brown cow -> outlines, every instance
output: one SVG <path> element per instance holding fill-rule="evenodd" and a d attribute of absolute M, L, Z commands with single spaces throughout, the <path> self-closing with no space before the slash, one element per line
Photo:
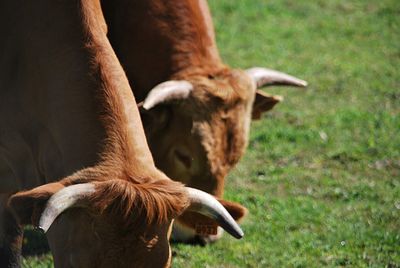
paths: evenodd
<path fill-rule="evenodd" d="M 32 224 L 46 231 L 56 267 L 165 267 L 170 265 L 171 254 L 168 240 L 173 219 L 187 209 L 201 213 L 216 221 L 238 239 L 243 233 L 225 209 L 211 196 L 201 191 L 185 187 L 180 183 L 172 181 L 156 168 L 149 150 L 131 88 L 106 36 L 105 24 L 98 0 L 41 0 L 35 1 L 5 0 L 0 3 L 0 95 L 0 267 L 18 267 L 19 254 L 22 240 L 22 225 Z"/>
<path fill-rule="evenodd" d="M 306 86 L 306 82 L 279 72 L 262 68 L 253 68 L 246 71 L 231 69 L 222 62 L 216 45 L 212 21 L 206 0 L 101 0 L 109 30 L 110 41 L 125 70 L 138 102 L 143 105 L 142 114 L 146 135 L 157 166 L 170 177 L 181 181 L 188 185 L 208 192 L 222 199 L 223 194 L 224 180 L 227 174 L 238 161 L 245 151 L 251 118 L 259 118 L 262 112 L 269 110 L 283 98 L 279 96 L 272 96 L 255 89 L 266 85 L 279 85 Z M 196 236 L 188 221 L 178 220 L 173 236 L 178 240 L 189 241 Z M 240 204 L 220 200 L 236 219 L 243 217 L 246 211 Z"/>

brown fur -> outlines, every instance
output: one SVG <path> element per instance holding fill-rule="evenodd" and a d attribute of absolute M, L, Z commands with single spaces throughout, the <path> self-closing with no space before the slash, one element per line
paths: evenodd
<path fill-rule="evenodd" d="M 147 224 L 162 224 L 179 215 L 188 205 L 181 187 L 181 186 L 166 180 L 162 180 L 151 183 L 145 183 L 135 184 L 128 181 L 112 180 L 108 180 L 98 184 L 96 188 L 98 194 L 92 197 L 89 202 L 93 208 L 101 213 L 105 213 L 110 214 L 113 219 L 121 219 L 124 224 L 128 225 L 137 220 L 138 216 L 142 217 Z"/>
<path fill-rule="evenodd" d="M 138 101 L 143 101 L 149 92 L 155 85 L 168 80 L 187 80 L 195 87 L 188 99 L 178 102 L 167 103 L 154 108 L 149 111 L 142 110 L 142 116 L 147 138 L 157 166 L 170 177 L 183 182 L 189 186 L 201 189 L 222 198 L 225 177 L 242 156 L 246 147 L 252 107 L 255 95 L 255 85 L 245 73 L 239 70 L 232 70 L 221 61 L 216 44 L 212 20 L 205 0 L 181 0 L 173 1 L 151 0 L 102 0 L 102 5 L 109 31 L 108 35 L 111 43 L 124 68 Z M 243 211 L 237 215 L 242 218 L 247 210 L 238 204 L 233 211 Z"/>
<path fill-rule="evenodd" d="M 208 9 L 206 2 L 202 0 L 181 0 L 177 1 L 141 0 L 102 0 L 101 2 L 109 29 L 109 38 L 126 72 L 129 79 L 135 86 L 135 96 L 139 102 L 145 98 L 149 90 L 159 83 L 171 79 L 172 75 L 178 73 L 195 74 L 207 70 L 210 76 L 215 75 L 226 69 L 225 65 L 221 62 L 214 38 L 214 32 L 212 28 L 212 21 L 207 13 Z M 205 6 L 205 12 L 201 11 L 201 6 Z"/>
<path fill-rule="evenodd" d="M 120 267 L 140 266 L 161 267 L 169 264 L 168 231 L 172 218 L 180 214 L 189 204 L 183 184 L 172 181 L 155 168 L 146 140 L 136 104 L 127 80 L 106 36 L 106 29 L 98 0 L 46 1 L 24 5 L 11 0 L 3 4 L 0 32 L 7 37 L 0 48 L 8 50 L 11 63 L 17 61 L 29 71 L 19 70 L 15 75 L 0 79 L 6 87 L 0 89 L 0 100 L 6 100 L 11 103 L 1 106 L 1 127 L 22 137 L 23 144 L 0 135 L 2 150 L 1 160 L 6 159 L 6 171 L 10 170 L 13 177 L 2 180 L 17 180 L 15 194 L 6 202 L 0 201 L 1 219 L 7 216 L 10 220 L 0 222 L 0 257 L 7 255 L 8 259 L 0 259 L 0 266 L 16 265 L 17 259 L 9 256 L 18 254 L 21 238 L 16 221 L 20 224 L 37 224 L 47 200 L 55 193 L 64 187 L 73 184 L 90 182 L 96 184 L 96 194 L 86 200 L 89 209 L 72 209 L 59 216 L 50 229 L 48 237 L 56 265 L 80 267 L 111 267 L 116 265 Z M 1 75 L 8 75 L 7 58 L 2 60 Z M 16 43 L 9 31 L 14 31 L 19 39 L 33 41 Z M 9 230 L 17 233 L 8 239 L 3 233 Z M 28 63 L 41 60 L 37 70 Z M 44 132 L 52 138 L 40 141 Z M 40 43 L 40 36 L 46 34 L 46 42 Z M 22 57 L 18 46 L 22 46 L 26 58 Z M 27 154 L 20 148 L 27 148 L 31 154 Z M 32 159 L 20 158 L 32 154 Z M 14 20 L 17 14 L 21 19 Z M 9 117 L 13 118 L 12 122 L 7 121 Z M 8 18 L 7 9 L 12 16 Z M 68 48 L 63 51 L 59 46 Z M 4 207 L 8 214 L 2 212 Z"/>
<path fill-rule="evenodd" d="M 113 177 L 130 183 L 114 180 L 98 186 L 98 192 L 104 194 L 104 199 L 101 194 L 94 198 L 95 203 L 103 210 L 112 203 L 118 202 L 118 195 L 121 200 L 119 206 L 122 212 L 125 217 L 136 202 L 142 204 L 147 216 L 147 221 L 160 223 L 165 222 L 175 216 L 186 207 L 187 203 L 177 201 L 185 199 L 184 191 L 181 185 L 171 181 L 164 177 L 157 171 L 149 160 L 152 158 L 148 149 L 144 151 L 141 147 L 146 142 L 142 128 L 136 126 L 141 124 L 137 109 L 134 105 L 132 92 L 129 87 L 125 76 L 120 71 L 120 66 L 115 56 L 108 47 L 103 25 L 105 24 L 100 14 L 99 2 L 95 1 L 96 8 L 84 1 L 82 3 L 83 16 L 86 20 L 86 28 L 87 42 L 85 46 L 92 55 L 93 78 L 97 79 L 102 88 L 98 97 L 100 101 L 99 105 L 103 110 L 102 117 L 108 138 L 105 144 L 105 149 L 102 155 L 103 163 L 94 169 L 94 173 L 105 170 L 106 174 L 102 174 L 101 178 L 108 178 Z M 136 155 L 147 156 L 147 163 L 137 160 Z M 85 178 L 94 175 L 79 175 Z"/>

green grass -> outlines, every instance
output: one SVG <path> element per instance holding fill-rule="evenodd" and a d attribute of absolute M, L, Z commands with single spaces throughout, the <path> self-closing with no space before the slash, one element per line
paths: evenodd
<path fill-rule="evenodd" d="M 227 236 L 217 243 L 205 247 L 182 245 L 174 245 L 174 267 L 400 267 L 400 18 L 400 0 L 353 0 L 349 1 L 329 0 L 236 0 L 209 1 L 213 13 L 219 47 L 224 60 L 234 67 L 266 66 L 293 74 L 311 83 L 307 91 L 290 88 L 268 88 L 268 91 L 285 96 L 285 101 L 259 121 L 253 123 L 248 151 L 237 167 L 228 177 L 226 198 L 243 203 L 249 208 L 250 214 L 243 224 L 245 237 L 239 241 Z M 24 267 L 51 267 L 51 257 L 46 256 L 25 259 Z"/>

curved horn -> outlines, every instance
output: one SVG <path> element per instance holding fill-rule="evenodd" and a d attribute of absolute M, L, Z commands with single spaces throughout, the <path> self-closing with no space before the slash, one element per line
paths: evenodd
<path fill-rule="evenodd" d="M 56 193 L 52 195 L 50 199 L 48 200 L 45 208 L 40 218 L 39 224 L 39 228 L 46 232 L 47 232 L 51 225 L 58 216 L 64 211 L 69 208 L 73 206 L 77 206 L 77 203 L 86 197 L 94 193 L 95 191 L 95 185 L 90 183 L 83 183 L 69 186 L 62 189 Z"/>
<path fill-rule="evenodd" d="M 254 67 L 246 70 L 247 74 L 251 77 L 256 84 L 258 89 L 263 86 L 274 85 L 283 85 L 299 87 L 306 87 L 308 83 L 305 81 L 292 76 L 285 73 L 265 68 L 258 67 Z"/>
<path fill-rule="evenodd" d="M 188 193 L 190 204 L 188 210 L 199 213 L 212 219 L 218 222 L 218 224 L 230 234 L 234 237 L 238 239 L 242 238 L 244 234 L 239 226 L 225 208 L 212 196 L 204 192 L 190 187 L 186 187 Z"/>
<path fill-rule="evenodd" d="M 174 100 L 187 98 L 192 90 L 193 90 L 193 86 L 190 82 L 182 80 L 172 80 L 165 82 L 161 83 L 154 87 L 149 93 L 144 101 L 143 106 L 144 109 L 148 110 L 152 108 L 158 104 L 169 101 Z"/>

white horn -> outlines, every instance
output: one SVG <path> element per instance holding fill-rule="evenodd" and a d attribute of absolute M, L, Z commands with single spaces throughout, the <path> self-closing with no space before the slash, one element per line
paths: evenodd
<path fill-rule="evenodd" d="M 173 80 L 161 83 L 154 87 L 149 93 L 144 101 L 143 106 L 144 109 L 148 110 L 152 108 L 158 104 L 172 100 L 183 99 L 187 98 L 192 90 L 193 90 L 193 86 L 190 82 L 182 80 Z"/>
<path fill-rule="evenodd" d="M 214 197 L 200 190 L 194 189 L 195 188 L 186 187 L 188 193 L 190 204 L 188 208 L 189 211 L 193 211 L 208 217 L 218 222 L 218 224 L 230 234 L 234 237 L 238 239 L 242 238 L 244 234 L 242 230 L 229 213 Z"/>
<path fill-rule="evenodd" d="M 258 88 L 269 85 L 283 85 L 301 87 L 306 87 L 308 83 L 305 81 L 292 76 L 285 73 L 265 68 L 258 67 L 254 67 L 246 70 L 247 73 L 255 82 Z"/>
<path fill-rule="evenodd" d="M 39 228 L 46 232 L 47 232 L 51 225 L 58 216 L 64 211 L 69 208 L 73 206 L 77 206 L 80 201 L 95 192 L 95 185 L 90 183 L 83 183 L 69 186 L 62 189 L 56 193 L 52 195 L 50 199 L 48 200 L 45 208 L 40 218 L 39 224 Z"/>

